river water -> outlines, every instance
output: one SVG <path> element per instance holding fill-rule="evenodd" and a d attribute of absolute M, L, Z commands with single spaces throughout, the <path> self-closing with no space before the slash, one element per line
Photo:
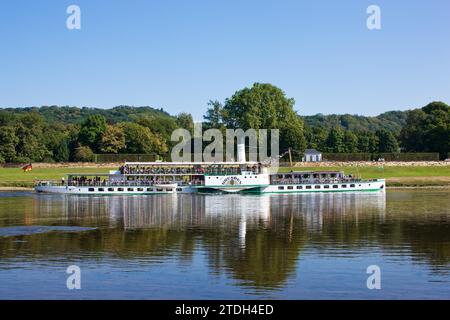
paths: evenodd
<path fill-rule="evenodd" d="M 28 192 L 0 192 L 0 299 L 405 299 L 450 299 L 450 190 L 390 190 L 385 193 L 344 193 L 273 195 L 163 195 L 141 196 L 77 196 L 45 195 Z M 68 277 L 67 268 L 73 265 L 79 266 L 81 289 L 68 290 L 66 283 Z M 380 272 L 376 274 L 382 289 L 369 289 L 367 267 L 377 265 Z"/>

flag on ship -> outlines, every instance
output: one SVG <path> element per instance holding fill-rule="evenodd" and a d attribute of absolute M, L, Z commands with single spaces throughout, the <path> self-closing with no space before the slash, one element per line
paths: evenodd
<path fill-rule="evenodd" d="M 33 170 L 31 169 L 33 168 L 31 163 L 28 164 L 22 167 L 22 170 L 25 172 Z"/>

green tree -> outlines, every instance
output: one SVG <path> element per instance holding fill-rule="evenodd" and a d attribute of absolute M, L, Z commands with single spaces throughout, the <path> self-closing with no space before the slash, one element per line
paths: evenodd
<path fill-rule="evenodd" d="M 16 157 L 16 145 L 18 144 L 19 140 L 15 133 L 15 128 L 9 126 L 5 126 L 0 128 L 0 155 L 3 159 L 4 162 L 14 162 Z"/>
<path fill-rule="evenodd" d="M 100 147 L 100 151 L 104 153 L 118 153 L 125 148 L 125 135 L 121 127 L 118 126 L 108 125 L 106 129 L 103 133 L 101 137 Z"/>
<path fill-rule="evenodd" d="M 119 124 L 119 126 L 125 134 L 125 143 L 126 147 L 125 151 L 128 153 L 132 153 L 153 154 L 163 155 L 167 153 L 168 149 L 167 145 L 162 137 L 158 134 L 153 133 L 149 128 L 143 126 L 136 123 L 125 122 Z"/>
<path fill-rule="evenodd" d="M 293 108 L 295 101 L 293 98 L 287 98 L 282 90 L 270 84 L 264 84 L 256 83 L 250 88 L 245 88 L 237 92 L 230 98 L 226 99 L 222 114 L 225 124 L 229 128 L 239 128 L 246 130 L 250 128 L 257 129 L 279 129 L 289 120 L 293 118 L 296 114 Z"/>
<path fill-rule="evenodd" d="M 407 120 L 405 125 L 402 129 L 400 136 L 401 144 L 405 151 L 423 151 L 427 148 L 424 141 L 425 137 L 425 130 L 424 125 L 427 114 L 421 109 L 417 109 L 409 112 Z"/>
<path fill-rule="evenodd" d="M 193 132 L 194 124 L 194 122 L 191 114 L 187 113 L 181 113 L 177 115 L 176 119 L 176 123 L 179 128 L 182 128 L 188 130 L 189 132 Z"/>
<path fill-rule="evenodd" d="M 137 120 L 136 123 L 142 126 L 147 128 L 154 134 L 156 134 L 164 140 L 165 142 L 170 141 L 170 138 L 173 131 L 179 127 L 175 119 L 171 117 L 164 117 L 146 116 Z"/>
<path fill-rule="evenodd" d="M 82 122 L 81 127 L 79 133 L 79 137 L 78 141 L 83 145 L 89 146 L 93 151 L 98 151 L 100 146 L 101 138 L 107 127 L 106 120 L 104 116 L 97 114 L 93 115 L 90 115 L 86 120 Z"/>
<path fill-rule="evenodd" d="M 320 126 L 316 126 L 312 128 L 309 126 L 305 126 L 305 137 L 307 141 L 307 146 L 308 148 L 323 151 L 327 150 L 326 144 L 328 133 L 328 132 L 321 127 Z"/>
<path fill-rule="evenodd" d="M 281 138 L 280 145 L 280 151 L 284 151 L 292 148 L 294 156 L 299 160 L 304 152 L 306 145 L 306 141 L 303 132 L 303 123 L 299 118 L 295 117 L 292 121 L 286 123 L 286 125 L 281 128 L 280 133 Z"/>
<path fill-rule="evenodd" d="M 16 155 L 17 157 L 15 161 L 19 162 L 38 161 L 52 161 L 52 154 L 45 144 L 45 138 L 48 134 L 46 131 L 44 135 L 45 123 L 44 118 L 35 111 L 31 111 L 23 114 L 19 117 L 15 126 L 15 134 L 18 139 L 16 146 Z"/>
<path fill-rule="evenodd" d="M 60 162 L 64 162 L 69 160 L 70 153 L 69 148 L 69 141 L 68 137 L 67 126 L 63 124 L 52 124 L 50 125 L 45 125 L 44 129 L 45 133 L 43 136 L 43 142 L 51 154 L 52 160 Z"/>
<path fill-rule="evenodd" d="M 69 161 L 70 155 L 69 145 L 69 141 L 66 139 L 61 139 L 58 143 L 53 150 L 53 159 L 58 162 L 65 162 Z"/>
<path fill-rule="evenodd" d="M 222 105 L 219 101 L 215 100 L 216 101 L 210 100 L 208 103 L 208 108 L 205 115 L 203 116 L 204 120 L 206 120 L 204 124 L 207 129 L 212 128 L 220 129 L 224 127 L 223 119 L 224 117 L 224 110 Z"/>
<path fill-rule="evenodd" d="M 344 138 L 345 134 L 343 130 L 339 127 L 333 127 L 329 132 L 326 143 L 327 145 L 328 152 L 341 153 L 345 152 L 346 148 L 345 147 Z"/>
<path fill-rule="evenodd" d="M 399 146 L 397 140 L 394 135 L 390 132 L 385 130 L 380 130 L 376 132 L 377 138 L 378 136 L 379 144 L 378 151 L 381 152 L 385 152 L 390 153 L 399 151 Z"/>
<path fill-rule="evenodd" d="M 439 152 L 441 158 L 447 157 L 450 149 L 450 106 L 442 102 L 432 102 L 421 109 L 413 110 L 408 113 L 408 117 L 404 126 L 400 134 L 401 145 L 406 151 L 429 152 Z"/>
<path fill-rule="evenodd" d="M 212 123 L 223 120 L 225 127 L 235 129 L 239 128 L 245 130 L 250 129 L 280 129 L 280 141 L 281 153 L 289 147 L 295 148 L 298 152 L 302 153 L 306 145 L 303 130 L 303 122 L 298 116 L 293 107 L 295 103 L 294 98 L 287 98 L 284 92 L 280 89 L 270 84 L 255 83 L 251 88 L 245 88 L 236 92 L 231 98 L 226 99 L 223 109 L 221 109 L 219 104 L 213 102 L 211 112 L 207 114 L 205 118 Z"/>
<path fill-rule="evenodd" d="M 39 161 L 43 161 L 51 158 L 51 153 L 45 146 L 42 142 L 42 134 L 37 128 L 33 127 L 25 127 L 25 125 L 21 123 L 16 125 L 16 135 L 19 140 L 16 146 L 17 159 L 15 160 L 18 162 Z"/>
<path fill-rule="evenodd" d="M 358 138 L 358 151 L 360 152 L 367 153 L 371 153 L 378 152 L 378 148 L 379 142 L 377 137 L 374 132 L 368 131 L 358 131 L 356 134 Z"/>
<path fill-rule="evenodd" d="M 344 138 L 345 152 L 349 153 L 353 153 L 358 152 L 358 138 L 353 132 L 349 131 L 345 131 Z"/>
<path fill-rule="evenodd" d="M 94 153 L 91 148 L 90 148 L 87 146 L 78 146 L 74 151 L 74 160 L 78 162 L 90 162 L 94 161 L 95 154 Z"/>

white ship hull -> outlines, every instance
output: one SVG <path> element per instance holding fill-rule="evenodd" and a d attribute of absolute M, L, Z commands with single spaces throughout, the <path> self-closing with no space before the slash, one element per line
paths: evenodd
<path fill-rule="evenodd" d="M 350 182 L 328 183 L 295 184 L 259 185 L 248 185 L 244 184 L 238 185 L 184 186 L 179 186 L 172 184 L 153 186 L 119 186 L 82 186 L 36 186 L 35 191 L 42 193 L 72 194 L 87 195 L 139 195 L 177 193 L 195 193 L 205 191 L 215 191 L 229 193 L 247 192 L 254 193 L 306 193 L 329 192 L 373 192 L 385 190 L 385 179 L 376 179 L 378 180 Z"/>
<path fill-rule="evenodd" d="M 260 193 L 301 193 L 324 192 L 368 192 L 385 191 L 385 179 L 379 179 L 371 181 L 348 182 L 330 183 L 299 184 L 274 185 L 270 185 L 262 189 Z"/>
<path fill-rule="evenodd" d="M 137 195 L 160 194 L 164 194 L 177 193 L 177 184 L 168 184 L 166 185 L 144 186 L 63 186 L 41 185 L 35 187 L 35 191 L 41 193 L 71 194 L 84 195 Z"/>

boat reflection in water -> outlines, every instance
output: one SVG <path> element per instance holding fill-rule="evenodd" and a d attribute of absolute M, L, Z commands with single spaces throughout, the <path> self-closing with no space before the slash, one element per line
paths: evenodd
<path fill-rule="evenodd" d="M 64 196 L 60 198 L 62 215 L 68 225 L 97 226 L 99 230 L 83 236 L 90 241 L 79 244 L 81 250 L 96 251 L 100 254 L 113 254 L 123 259 L 141 259 L 146 256 L 154 256 L 163 261 L 165 257 L 177 257 L 184 261 L 189 261 L 196 251 L 205 252 L 210 272 L 217 274 L 225 273 L 232 276 L 239 284 L 259 289 L 271 289 L 283 286 L 289 276 L 295 275 L 297 262 L 304 247 L 315 234 L 323 245 L 344 240 L 358 233 L 360 216 L 364 216 L 362 223 L 376 225 L 384 221 L 385 209 L 385 193 L 354 194 L 350 193 L 289 195 L 173 195 L 122 197 Z M 39 211 L 55 210 L 55 196 L 40 196 L 35 199 Z M 60 241 L 56 246 L 64 246 L 64 241 Z M 345 227 L 344 235 L 338 231 Z M 360 241 L 364 240 L 367 235 L 362 235 Z"/>

